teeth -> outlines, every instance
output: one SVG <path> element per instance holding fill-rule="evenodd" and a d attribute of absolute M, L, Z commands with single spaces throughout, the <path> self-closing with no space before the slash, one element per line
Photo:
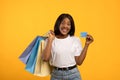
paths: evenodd
<path fill-rule="evenodd" d="M 62 30 L 65 32 L 68 30 L 64 29 Z"/>

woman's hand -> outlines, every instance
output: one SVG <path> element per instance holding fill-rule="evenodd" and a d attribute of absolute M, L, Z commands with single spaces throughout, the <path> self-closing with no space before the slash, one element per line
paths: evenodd
<path fill-rule="evenodd" d="M 92 36 L 88 34 L 86 38 L 86 43 L 84 44 L 88 45 L 91 44 L 94 40 Z"/>
<path fill-rule="evenodd" d="M 53 41 L 55 37 L 54 31 L 50 30 L 48 34 L 48 40 Z"/>

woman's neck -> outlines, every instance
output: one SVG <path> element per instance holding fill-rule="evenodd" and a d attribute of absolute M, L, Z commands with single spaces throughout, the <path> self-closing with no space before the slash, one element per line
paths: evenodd
<path fill-rule="evenodd" d="M 66 38 L 68 35 L 56 35 L 57 38 L 62 39 Z"/>

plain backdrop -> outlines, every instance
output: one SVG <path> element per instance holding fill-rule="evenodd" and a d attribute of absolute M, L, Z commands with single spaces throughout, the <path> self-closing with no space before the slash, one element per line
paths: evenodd
<path fill-rule="evenodd" d="M 118 0 L 0 0 L 0 80 L 49 80 L 51 76 L 43 77 L 37 77 L 30 73 L 25 70 L 25 66 L 18 58 L 34 38 L 38 35 L 42 35 L 48 31 L 52 29 L 53 31 L 54 24 L 58 16 L 63 13 L 68 13 L 72 15 L 74 19 L 76 28 L 75 36 L 80 37 L 82 42 L 83 47 L 84 45 L 85 39 L 81 37 L 80 36 L 80 32 L 85 31 L 92 35 L 94 38 L 94 42 L 90 45 L 86 58 L 84 62 L 81 66 L 78 66 L 80 72 L 83 80 L 120 80 L 120 35 L 120 1 Z"/>

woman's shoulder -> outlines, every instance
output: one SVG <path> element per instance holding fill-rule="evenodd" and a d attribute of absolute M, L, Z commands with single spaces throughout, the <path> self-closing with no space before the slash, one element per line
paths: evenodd
<path fill-rule="evenodd" d="M 73 42 L 80 42 L 81 41 L 79 37 L 76 36 L 72 36 L 70 37 Z"/>
<path fill-rule="evenodd" d="M 70 35 L 71 39 L 75 40 L 79 40 L 80 38 L 76 36 L 71 36 Z"/>
<path fill-rule="evenodd" d="M 81 44 L 81 42 L 80 37 L 75 36 L 71 36 L 71 38 L 74 44 L 76 45 Z"/>

